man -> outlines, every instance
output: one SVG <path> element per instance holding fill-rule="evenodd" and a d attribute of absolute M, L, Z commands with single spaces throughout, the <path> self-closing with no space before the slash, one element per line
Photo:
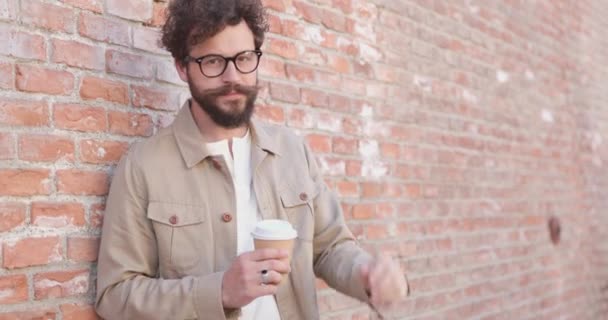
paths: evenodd
<path fill-rule="evenodd" d="M 314 276 L 318 276 L 339 291 L 378 307 L 392 303 L 406 294 L 407 284 L 398 264 L 385 257 L 374 258 L 358 247 L 343 219 L 338 200 L 325 185 L 312 155 L 301 139 L 285 129 L 267 125 L 251 120 L 257 93 L 257 69 L 267 26 L 261 1 L 217 0 L 175 0 L 170 3 L 167 21 L 163 29 L 163 44 L 172 53 L 179 76 L 189 85 L 192 97 L 182 108 L 172 125 L 133 147 L 121 161 L 115 173 L 107 203 L 99 256 L 96 309 L 100 315 L 110 320 L 123 319 L 318 319 Z M 263 218 L 288 220 L 298 232 L 290 264 L 285 261 L 289 252 L 271 249 L 254 250 L 251 233 L 255 223 Z"/>

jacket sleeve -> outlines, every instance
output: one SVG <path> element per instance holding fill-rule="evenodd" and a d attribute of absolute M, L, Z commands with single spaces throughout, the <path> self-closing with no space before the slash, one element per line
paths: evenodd
<path fill-rule="evenodd" d="M 327 187 L 313 155 L 308 147 L 304 145 L 306 155 L 311 176 L 319 192 L 314 202 L 315 233 L 313 243 L 313 254 L 314 270 L 316 275 L 326 281 L 329 286 L 343 293 L 365 302 L 369 302 L 359 271 L 361 266 L 370 262 L 374 258 L 360 247 L 344 221 L 342 210 L 336 195 Z"/>
<path fill-rule="evenodd" d="M 226 315 L 221 303 L 221 289 L 223 273 L 215 273 L 200 277 L 187 277 L 179 279 L 158 279 L 158 255 L 155 234 L 151 223 L 146 216 L 148 202 L 144 178 L 131 153 L 121 160 L 115 172 L 106 206 L 98 262 L 96 308 L 97 312 L 106 319 L 225 319 Z"/>

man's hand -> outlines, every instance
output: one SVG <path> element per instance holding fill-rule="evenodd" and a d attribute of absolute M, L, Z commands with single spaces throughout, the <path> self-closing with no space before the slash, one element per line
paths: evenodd
<path fill-rule="evenodd" d="M 370 301 L 374 307 L 381 308 L 388 308 L 397 301 L 407 296 L 409 289 L 403 273 L 398 263 L 386 256 L 380 255 L 371 263 L 361 267 L 360 272 L 364 285 L 370 296 Z"/>
<path fill-rule="evenodd" d="M 276 293 L 278 285 L 282 279 L 282 275 L 291 272 L 289 264 L 287 263 L 288 253 L 286 250 L 269 249 L 261 249 L 241 254 L 236 258 L 229 268 L 224 274 L 222 284 L 222 299 L 223 307 L 229 309 L 242 307 L 259 297 Z M 261 274 L 262 270 L 268 270 L 267 283 L 263 285 Z"/>

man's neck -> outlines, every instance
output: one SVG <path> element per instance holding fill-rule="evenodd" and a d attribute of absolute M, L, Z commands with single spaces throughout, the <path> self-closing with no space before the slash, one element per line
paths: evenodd
<path fill-rule="evenodd" d="M 209 116 L 201 107 L 197 105 L 195 101 L 191 101 L 190 106 L 190 110 L 193 116 L 195 122 L 201 134 L 206 142 L 214 142 L 222 140 L 230 140 L 235 137 L 239 138 L 243 137 L 247 133 L 248 127 L 245 125 L 235 128 L 227 128 L 220 126 L 213 121 Z"/>

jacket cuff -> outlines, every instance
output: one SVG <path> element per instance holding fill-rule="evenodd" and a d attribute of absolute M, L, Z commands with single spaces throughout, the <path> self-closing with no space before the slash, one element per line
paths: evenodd
<path fill-rule="evenodd" d="M 372 255 L 365 253 L 358 257 L 353 265 L 351 272 L 351 278 L 349 291 L 353 297 L 363 302 L 368 303 L 370 302 L 370 297 L 364 285 L 363 280 L 360 275 L 360 270 L 362 266 L 369 263 L 373 261 Z"/>
<path fill-rule="evenodd" d="M 222 284 L 224 272 L 218 272 L 212 274 L 197 278 L 195 282 L 194 297 L 194 304 L 198 318 L 201 319 L 215 319 L 224 320 L 232 318 L 237 318 L 240 314 L 240 309 L 224 309 L 222 301 Z"/>

